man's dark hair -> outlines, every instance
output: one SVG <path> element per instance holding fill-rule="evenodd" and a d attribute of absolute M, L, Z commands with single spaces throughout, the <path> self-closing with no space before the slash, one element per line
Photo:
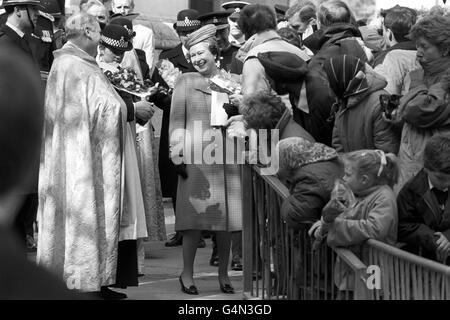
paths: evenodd
<path fill-rule="evenodd" d="M 391 30 L 397 42 L 402 42 L 408 40 L 406 37 L 409 33 L 413 25 L 416 23 L 417 15 L 414 10 L 404 7 L 395 7 L 386 11 L 384 15 L 384 19 L 383 23 L 385 27 Z"/>
<path fill-rule="evenodd" d="M 317 17 L 322 27 L 327 27 L 333 24 L 338 23 L 354 23 L 356 26 L 356 20 L 354 17 L 352 12 L 346 3 L 342 1 L 338 0 L 331 0 L 333 1 L 328 1 L 321 4 L 318 9 L 317 13 Z"/>
<path fill-rule="evenodd" d="M 279 96 L 270 93 L 265 91 L 260 91 L 246 97 L 243 102 L 243 106 L 242 111 L 244 119 L 246 122 L 249 129 L 274 129 L 281 118 L 286 109 L 285 105 Z"/>
<path fill-rule="evenodd" d="M 0 163 L 0 195 L 4 195 L 16 188 L 22 189 L 29 188 L 34 162 L 39 160 L 43 123 L 43 88 L 39 72 L 29 58 L 15 48 L 5 46 L 0 48 L 0 93 L 1 97 L 0 102 L 0 148 L 1 152 Z"/>
<path fill-rule="evenodd" d="M 238 25 L 241 30 L 247 39 L 256 34 L 264 31 L 271 30 L 275 30 L 277 23 L 275 11 L 270 7 L 266 5 L 252 4 L 253 5 L 248 5 L 241 11 L 239 20 L 238 21 Z"/>
<path fill-rule="evenodd" d="M 423 157 L 424 163 L 424 167 L 431 171 L 438 172 L 442 172 L 450 175 L 450 134 L 437 134 L 430 138 L 426 144 Z"/>

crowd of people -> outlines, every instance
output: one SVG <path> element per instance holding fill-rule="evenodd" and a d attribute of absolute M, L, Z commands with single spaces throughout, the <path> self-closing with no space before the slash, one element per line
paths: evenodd
<path fill-rule="evenodd" d="M 350 7 L 341 0 L 298 0 L 290 7 L 233 1 L 222 4 L 222 10 L 202 14 L 192 9 L 180 10 L 173 26 L 180 42 L 157 54 L 153 28 L 139 23 L 133 0 L 81 0 L 79 12 L 64 16 L 64 0 L 3 0 L 0 33 L 0 64 L 8 69 L 0 75 L 0 91 L 7 94 L 0 104 L 0 131 L 15 133 L 2 135 L 0 147 L 11 151 L 1 159 L 0 204 L 7 210 L 0 217 L 1 226 L 13 225 L 16 234 L 30 251 L 36 249 L 34 223 L 37 219 L 37 264 L 44 280 L 53 276 L 63 281 L 66 287 L 94 298 L 123 299 L 126 295 L 110 289 L 138 286 L 138 277 L 144 273 L 145 240 L 166 241 L 163 198 L 171 198 L 176 217 L 174 237 L 165 243 L 167 247 L 182 246 L 182 271 L 179 277 L 181 290 L 188 295 L 199 295 L 194 279 L 194 264 L 197 248 L 205 246 L 204 238 L 212 237 L 211 265 L 218 267 L 219 289 L 226 294 L 236 293 L 229 278 L 229 269 L 242 270 L 242 221 L 244 196 L 241 169 L 247 160 L 266 168 L 268 155 L 278 165 L 277 176 L 291 191 L 279 210 L 289 227 L 297 230 L 311 224 L 310 235 L 318 243 L 325 241 L 331 246 L 355 246 L 373 238 L 449 265 L 450 258 L 450 19 L 444 9 L 421 13 L 398 5 L 382 11 L 374 23 L 358 20 Z M 0 255 L 22 264 L 12 237 Z M 157 107 L 163 111 L 159 145 L 151 119 Z M 53 293 L 68 298 L 79 297 L 56 282 Z M 32 97 L 33 117 L 26 114 L 24 97 Z M 269 137 L 270 141 L 267 155 L 262 155 L 260 143 Z M 0 290 L 0 296 L 21 297 L 20 289 L 10 290 L 9 296 Z M 13 88 L 18 74 L 27 81 Z M 21 64 L 4 53 L 13 50 Z"/>

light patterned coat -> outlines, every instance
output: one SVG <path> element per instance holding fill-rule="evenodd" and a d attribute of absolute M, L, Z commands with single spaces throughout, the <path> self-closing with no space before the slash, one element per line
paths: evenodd
<path fill-rule="evenodd" d="M 211 92 L 206 78 L 197 73 L 184 73 L 178 80 L 173 95 L 171 108 L 169 134 L 172 154 L 181 145 L 186 145 L 183 151 L 186 159 L 190 158 L 187 150 L 191 149 L 191 156 L 192 164 L 186 161 L 187 180 L 179 177 L 176 208 L 177 208 L 175 229 L 179 231 L 191 229 L 221 231 L 239 231 L 242 227 L 242 196 L 240 170 L 240 166 L 236 164 L 215 164 L 218 160 L 208 165 L 202 156 L 199 160 L 199 155 L 210 154 L 222 160 L 224 141 L 231 139 L 222 136 L 222 129 L 210 127 L 211 105 Z M 185 129 L 191 139 L 189 139 L 187 134 L 181 136 L 180 141 L 173 136 L 177 129 Z M 208 129 L 217 139 L 203 137 L 203 136 Z M 194 157 L 194 150 L 197 150 L 196 157 Z"/>
<path fill-rule="evenodd" d="M 63 48 L 55 52 L 55 60 L 48 78 L 45 108 L 44 140 L 42 148 L 39 182 L 39 207 L 38 211 L 39 229 L 37 260 L 38 264 L 50 270 L 66 282 L 69 288 L 84 291 L 100 291 L 100 287 L 116 283 L 117 256 L 121 217 L 123 169 L 122 153 L 126 115 L 124 102 L 109 83 L 94 59 L 80 49 L 68 42 Z"/>

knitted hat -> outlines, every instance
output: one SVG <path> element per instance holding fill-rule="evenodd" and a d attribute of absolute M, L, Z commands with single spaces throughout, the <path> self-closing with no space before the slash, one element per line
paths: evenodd
<path fill-rule="evenodd" d="M 186 41 L 185 46 L 188 50 L 193 46 L 199 43 L 211 38 L 215 38 L 215 36 L 217 29 L 213 24 L 209 24 L 202 27 L 189 35 Z"/>
<path fill-rule="evenodd" d="M 131 40 L 128 30 L 124 27 L 119 25 L 113 24 L 107 24 L 101 34 L 100 44 L 105 46 L 115 51 L 123 52 L 132 50 L 133 46 Z"/>

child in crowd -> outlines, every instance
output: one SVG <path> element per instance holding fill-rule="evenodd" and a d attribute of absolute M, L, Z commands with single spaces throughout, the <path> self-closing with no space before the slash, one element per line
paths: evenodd
<path fill-rule="evenodd" d="M 344 182 L 356 197 L 356 202 L 349 207 L 345 207 L 342 203 L 333 198 L 322 211 L 322 220 L 324 224 L 329 226 L 327 241 L 330 246 L 347 246 L 360 244 L 370 238 L 384 241 L 390 244 L 395 244 L 397 237 L 397 213 L 396 198 L 392 188 L 398 178 L 398 168 L 394 154 L 386 154 L 380 150 L 360 150 L 348 154 L 344 159 L 345 169 Z"/>
<path fill-rule="evenodd" d="M 360 254 L 358 245 L 369 239 L 376 239 L 394 245 L 397 238 L 397 211 L 396 198 L 392 188 L 398 178 L 398 168 L 394 154 L 386 154 L 380 150 L 358 150 L 344 156 L 345 173 L 343 181 L 348 189 L 347 193 L 354 193 L 354 201 L 349 201 L 344 204 L 337 198 L 332 198 L 322 211 L 321 225 L 314 233 L 316 239 L 322 238 L 328 230 L 327 242 L 330 247 L 349 246 L 355 246 L 356 253 Z M 354 281 L 349 275 L 349 271 L 338 260 L 335 269 L 335 283 L 340 290 L 352 290 Z"/>
<path fill-rule="evenodd" d="M 432 137 L 428 140 L 424 152 L 424 167 L 419 173 L 408 181 L 399 193 L 397 200 L 399 215 L 398 237 L 400 242 L 406 243 L 404 249 L 417 254 L 421 254 L 425 257 L 449 264 L 450 244 L 450 199 L 448 191 L 450 184 L 450 134 L 440 134 Z"/>

